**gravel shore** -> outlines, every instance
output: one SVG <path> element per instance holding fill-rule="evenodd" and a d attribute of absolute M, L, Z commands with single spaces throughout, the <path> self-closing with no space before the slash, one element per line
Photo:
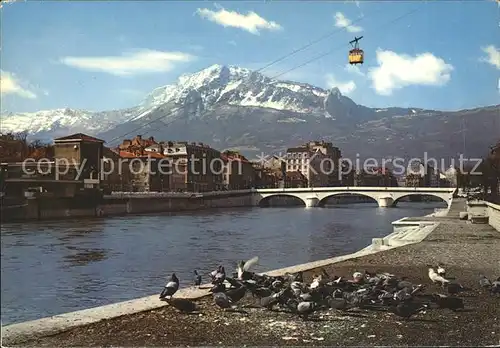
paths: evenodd
<path fill-rule="evenodd" d="M 439 287 L 431 285 L 427 276 L 427 264 L 444 264 L 449 275 L 471 290 L 461 294 L 465 304 L 465 310 L 454 312 L 447 310 L 430 309 L 406 321 L 387 312 L 358 310 L 341 313 L 333 310 L 318 312 L 313 320 L 304 321 L 288 313 L 268 311 L 260 308 L 245 308 L 247 314 L 224 312 L 214 306 L 210 297 L 196 301 L 200 309 L 199 314 L 181 314 L 169 306 L 155 310 L 116 318 L 76 328 L 66 332 L 36 340 L 22 345 L 33 347 L 108 346 L 212 346 L 216 345 L 249 346 L 299 346 L 369 346 L 379 345 L 443 346 L 471 346 L 500 345 L 500 297 L 495 297 L 478 288 L 478 278 L 480 273 L 492 278 L 500 277 L 500 233 L 487 225 L 472 225 L 458 219 L 455 213 L 462 207 L 454 206 L 448 217 L 434 218 L 442 222 L 438 228 L 421 243 L 407 246 L 334 264 L 325 268 L 329 274 L 349 276 L 355 271 L 369 271 L 388 272 L 401 276 L 407 276 L 413 283 L 422 283 L 428 286 L 426 293 L 441 292 Z M 240 302 L 253 305 L 253 297 L 249 296 Z M 304 274 L 309 280 L 316 270 Z"/>

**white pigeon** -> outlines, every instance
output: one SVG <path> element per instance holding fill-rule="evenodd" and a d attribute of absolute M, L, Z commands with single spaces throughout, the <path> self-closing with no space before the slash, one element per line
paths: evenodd
<path fill-rule="evenodd" d="M 241 281 L 244 272 L 247 272 L 250 268 L 252 266 L 258 263 L 259 259 L 258 256 L 256 256 L 245 262 L 241 261 L 237 266 L 237 271 L 238 279 L 240 279 Z"/>
<path fill-rule="evenodd" d="M 446 279 L 442 276 L 435 272 L 436 271 L 432 268 L 429 268 L 428 271 L 428 275 L 430 279 L 433 283 L 439 282 L 443 286 L 447 283 L 449 283 L 449 280 Z"/>
<path fill-rule="evenodd" d="M 438 265 L 437 270 L 437 274 L 443 277 L 445 277 L 446 271 L 441 265 Z"/>
<path fill-rule="evenodd" d="M 363 280 L 363 274 L 359 272 L 355 272 L 353 275 L 353 280 L 356 284 L 357 283 Z"/>
<path fill-rule="evenodd" d="M 322 279 L 322 275 L 317 275 L 319 276 L 315 276 L 312 282 L 309 287 L 311 289 L 315 289 L 319 287 L 321 283 Z"/>

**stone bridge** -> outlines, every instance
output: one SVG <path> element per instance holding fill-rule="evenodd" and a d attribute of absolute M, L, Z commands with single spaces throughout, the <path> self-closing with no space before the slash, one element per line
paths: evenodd
<path fill-rule="evenodd" d="M 262 200 L 275 196 L 292 196 L 301 199 L 304 203 L 306 207 L 314 207 L 320 205 L 325 202 L 327 198 L 337 195 L 344 195 L 348 194 L 359 195 L 369 197 L 377 201 L 379 207 L 394 207 L 402 197 L 427 195 L 441 198 L 450 208 L 453 198 L 453 194 L 457 188 L 441 188 L 419 187 L 317 187 L 315 188 L 288 188 L 266 189 L 258 189 L 254 190 L 256 205 L 260 205 Z"/>

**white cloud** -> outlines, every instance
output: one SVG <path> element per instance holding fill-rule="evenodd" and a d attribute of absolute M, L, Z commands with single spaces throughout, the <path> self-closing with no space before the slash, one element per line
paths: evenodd
<path fill-rule="evenodd" d="M 13 94 L 24 98 L 31 99 L 36 99 L 37 95 L 33 92 L 21 86 L 21 82 L 12 74 L 2 70 L 0 70 L 0 91 L 2 95 Z"/>
<path fill-rule="evenodd" d="M 346 95 L 351 93 L 356 89 L 356 85 L 353 80 L 346 82 L 341 82 L 337 80 L 333 74 L 327 74 L 326 79 L 326 81 L 328 88 L 332 88 L 337 87 L 342 94 Z"/>
<path fill-rule="evenodd" d="M 493 45 L 489 45 L 489 46 L 480 48 L 487 54 L 487 57 L 485 57 L 481 58 L 481 61 L 488 63 L 494 66 L 498 69 L 500 69 L 500 50 Z"/>
<path fill-rule="evenodd" d="M 103 72 L 119 76 L 126 76 L 143 73 L 166 72 L 170 71 L 174 68 L 176 63 L 192 61 L 195 57 L 189 54 L 180 52 L 170 52 L 151 50 L 140 50 L 140 51 L 125 53 L 120 56 L 74 57 L 64 57 L 60 59 L 63 64 L 85 70 Z"/>
<path fill-rule="evenodd" d="M 3 6 L 3 4 L 10 4 L 15 2 L 19 0 L 2 0 L 0 3 L 0 8 L 4 7 Z"/>
<path fill-rule="evenodd" d="M 447 64 L 443 59 L 435 56 L 431 53 L 424 53 L 413 56 L 402 54 L 400 55 L 394 52 L 378 49 L 376 53 L 378 66 L 370 69 L 368 76 L 372 81 L 372 85 L 376 92 L 381 95 L 391 95 L 393 90 L 412 85 L 439 86 L 445 85 L 451 79 L 451 72 L 454 68 L 451 64 Z"/>
<path fill-rule="evenodd" d="M 355 65 L 350 64 L 346 64 L 344 68 L 347 72 L 361 76 L 365 76 L 365 73 L 361 71 L 359 67 Z"/>
<path fill-rule="evenodd" d="M 256 35 L 259 35 L 259 29 L 276 30 L 282 29 L 282 27 L 277 23 L 273 21 L 269 21 L 263 18 L 256 13 L 252 11 L 245 15 L 234 11 L 229 11 L 219 6 L 219 11 L 213 11 L 206 8 L 198 8 L 196 13 L 201 17 L 225 27 L 232 27 L 244 30 Z"/>
<path fill-rule="evenodd" d="M 232 40 L 231 40 L 227 42 L 229 43 L 228 44 L 232 45 L 233 46 L 237 46 L 237 45 L 236 41 Z"/>
<path fill-rule="evenodd" d="M 335 26 L 340 28 L 344 28 L 349 32 L 353 33 L 360 32 L 364 29 L 363 28 L 359 26 L 351 25 L 352 21 L 345 17 L 343 13 L 337 11 L 334 17 L 335 19 Z"/>

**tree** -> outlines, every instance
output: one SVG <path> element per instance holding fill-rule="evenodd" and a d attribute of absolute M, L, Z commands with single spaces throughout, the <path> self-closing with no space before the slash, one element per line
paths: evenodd
<path fill-rule="evenodd" d="M 480 177 L 480 185 L 483 190 L 484 199 L 488 200 L 492 202 L 499 202 L 500 200 L 500 140 L 496 145 L 491 147 L 490 152 L 482 161 L 479 167 Z"/>

